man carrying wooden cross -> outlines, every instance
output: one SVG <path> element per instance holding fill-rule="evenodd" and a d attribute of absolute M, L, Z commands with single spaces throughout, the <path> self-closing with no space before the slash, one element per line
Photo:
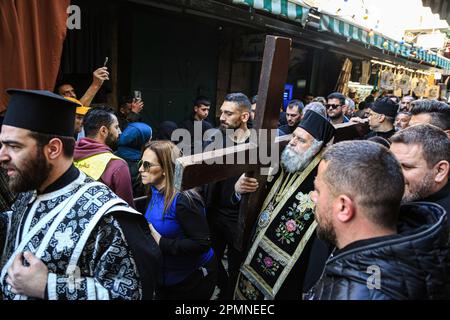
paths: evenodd
<path fill-rule="evenodd" d="M 259 157 L 256 164 L 251 162 L 228 164 L 220 164 L 230 156 L 238 158 L 244 156 L 245 158 L 254 151 L 269 150 L 263 146 L 270 147 L 269 153 L 277 155 L 279 150 L 283 147 L 283 140 L 275 141 L 275 134 L 270 134 L 263 138 L 259 135 L 258 144 L 250 143 L 240 144 L 234 147 L 206 152 L 177 160 L 175 178 L 175 184 L 178 190 L 186 190 L 191 188 L 229 179 L 238 180 L 240 175 L 245 172 L 258 180 L 259 189 L 252 193 L 244 194 L 240 203 L 240 209 L 233 242 L 235 248 L 244 252 L 249 248 L 248 244 L 256 221 L 262 210 L 266 208 L 272 199 L 268 199 L 263 207 L 261 202 L 266 198 L 269 188 L 265 188 L 267 176 L 261 175 L 261 169 L 269 165 Z M 254 126 L 254 129 L 264 132 L 275 131 L 279 116 L 279 105 L 282 100 L 283 92 L 288 72 L 291 43 L 290 39 L 268 36 L 266 40 L 266 44 L 258 93 L 258 104 Z M 282 189 L 275 191 L 282 202 L 284 191 L 292 190 L 286 185 L 293 176 L 297 176 L 293 181 L 291 186 L 294 191 L 303 189 L 303 184 L 312 183 L 314 176 L 313 167 L 307 167 L 304 174 L 299 175 L 290 174 L 289 180 L 283 172 L 281 180 L 277 185 L 278 179 L 274 179 L 275 185 Z M 334 142 L 364 135 L 364 130 L 359 130 L 360 124 L 347 124 L 337 130 L 335 136 Z M 310 122 L 308 126 L 312 132 L 320 132 L 319 127 L 325 128 L 329 125 L 323 117 L 313 114 L 308 116 Z M 212 193 L 227 201 L 233 193 L 234 182 L 229 190 L 224 194 L 218 192 Z M 263 294 L 255 295 L 254 299 L 267 297 L 272 300 L 276 295 L 270 288 Z M 321 148 L 332 138 L 327 135 L 316 136 L 306 130 L 308 134 L 320 141 L 324 142 Z M 299 290 L 289 297 L 297 299 L 301 297 L 301 289 Z M 311 246 L 305 246 L 306 240 L 299 243 L 305 247 L 304 256 Z M 271 267 L 274 260 L 266 259 L 267 265 Z M 308 237 L 314 232 L 308 227 Z M 310 190 L 306 189 L 305 194 L 313 190 L 310 185 Z M 319 128 L 311 124 L 316 121 Z M 281 279 L 286 279 L 286 271 Z M 298 282 L 297 287 L 301 288 L 302 284 Z M 294 225 L 290 222 L 290 231 Z M 273 224 L 269 224 L 266 228 L 270 228 Z M 289 253 L 284 253 L 286 259 Z M 283 268 L 278 268 L 280 274 Z M 299 255 L 297 251 L 291 253 Z M 316 166 L 319 160 L 315 159 Z M 299 227 L 296 231 L 302 231 Z M 257 152 L 260 157 L 261 152 Z M 241 294 L 240 298 L 245 298 Z M 230 298 L 227 294 L 226 298 Z"/>
<path fill-rule="evenodd" d="M 235 298 L 248 300 L 271 299 L 300 299 L 304 285 L 310 287 L 319 278 L 326 260 L 330 253 L 330 249 L 315 236 L 316 223 L 314 219 L 314 205 L 309 195 L 314 189 L 314 182 L 323 149 L 333 137 L 335 130 L 328 120 L 314 111 L 307 111 L 303 119 L 297 127 L 289 144 L 282 153 L 281 160 L 281 168 L 275 177 L 269 177 L 268 187 L 270 191 L 262 206 L 248 254 L 241 269 L 235 292 Z M 236 184 L 236 191 L 239 195 L 257 190 L 257 180 L 242 176 Z M 308 259 L 312 266 L 308 269 Z"/>
<path fill-rule="evenodd" d="M 243 253 L 236 244 L 238 228 L 239 203 L 233 200 L 234 186 L 240 176 L 238 175 L 222 181 L 208 184 L 204 189 L 205 200 L 207 216 L 211 234 L 212 245 L 216 256 L 218 260 L 218 284 L 221 291 L 220 298 L 227 299 L 231 299 L 239 270 L 243 257 Z M 243 93 L 233 93 L 227 95 L 223 104 L 220 109 L 221 113 L 220 121 L 221 121 L 220 129 L 222 138 L 222 142 L 224 146 L 229 146 L 247 143 L 250 136 L 250 130 L 248 130 L 247 123 L 250 116 L 251 104 L 249 99 Z M 222 259 L 227 248 L 228 272 L 225 269 L 222 263 Z"/>

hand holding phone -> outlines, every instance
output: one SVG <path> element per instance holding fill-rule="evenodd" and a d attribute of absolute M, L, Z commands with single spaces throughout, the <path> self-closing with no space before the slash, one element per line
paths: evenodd
<path fill-rule="evenodd" d="M 136 91 L 138 90 L 134 91 L 134 99 L 137 101 L 141 101 L 142 99 L 142 92 L 140 91 Z"/>

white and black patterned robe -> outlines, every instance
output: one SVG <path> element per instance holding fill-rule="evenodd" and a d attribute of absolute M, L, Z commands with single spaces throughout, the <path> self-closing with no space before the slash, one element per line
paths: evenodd
<path fill-rule="evenodd" d="M 9 212 L 0 214 L 7 223 L 6 239 L 0 263 L 1 272 L 0 285 L 2 299 L 26 300 L 28 297 L 13 294 L 10 287 L 6 282 L 7 270 L 16 255 L 29 250 L 45 263 L 49 271 L 46 293 L 49 299 L 85 300 L 114 299 L 152 299 L 153 290 L 160 275 L 160 252 L 150 233 L 144 218 L 117 196 L 106 186 L 87 177 L 81 172 L 76 179 L 57 191 L 39 195 L 32 192 L 20 194 Z M 77 169 L 71 167 L 72 174 Z"/>

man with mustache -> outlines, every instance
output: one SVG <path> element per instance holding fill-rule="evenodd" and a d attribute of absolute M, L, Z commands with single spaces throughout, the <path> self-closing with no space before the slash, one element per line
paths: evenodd
<path fill-rule="evenodd" d="M 2 168 L 0 168 L 0 212 L 3 212 L 8 210 L 13 201 L 15 197 L 15 196 L 11 191 L 8 186 L 8 181 L 7 172 Z"/>
<path fill-rule="evenodd" d="M 145 219 L 103 184 L 95 181 L 74 167 L 73 156 L 75 141 L 73 137 L 75 114 L 77 104 L 47 91 L 9 90 L 11 98 L 0 136 L 0 161 L 9 176 L 9 189 L 19 194 L 10 211 L 0 214 L 0 220 L 7 221 L 8 227 L 4 249 L 0 262 L 0 299 L 15 300 L 39 299 L 60 300 L 135 299 L 152 299 L 159 270 L 159 249 L 151 236 Z"/>
<path fill-rule="evenodd" d="M 127 163 L 122 159 L 113 154 L 113 150 L 117 149 L 118 142 L 121 132 L 117 118 L 112 108 L 106 107 L 98 107 L 89 111 L 84 118 L 84 128 L 86 137 L 76 143 L 74 158 L 76 167 L 91 177 L 105 184 L 120 197 L 126 201 L 130 206 L 134 207 L 131 177 Z"/>
<path fill-rule="evenodd" d="M 420 202 L 424 201 L 436 203 L 440 205 L 450 214 L 450 184 L 449 180 L 450 164 L 450 138 L 447 137 L 445 132 L 439 128 L 429 124 L 418 124 L 400 131 L 391 138 L 392 143 L 390 149 L 402 166 L 402 170 L 405 178 L 405 192 L 402 200 L 404 203 L 411 202 Z"/>
<path fill-rule="evenodd" d="M 278 128 L 278 135 L 281 136 L 291 134 L 294 132 L 298 125 L 301 120 L 304 107 L 303 103 L 299 100 L 294 100 L 290 101 L 286 109 L 286 116 L 287 124 L 282 126 Z"/>
<path fill-rule="evenodd" d="M 333 137 L 335 131 L 333 125 L 324 117 L 309 109 L 293 133 L 293 137 L 281 156 L 281 169 L 275 177 L 269 177 L 267 186 L 270 191 L 262 206 L 249 251 L 240 272 L 235 292 L 235 299 L 246 300 L 279 299 L 284 300 L 301 299 L 303 292 L 308 290 L 320 276 L 321 271 L 330 252 L 330 248 L 315 238 L 314 205 L 309 195 L 314 189 L 313 184 L 317 171 L 317 167 L 321 157 L 321 151 Z M 258 187 L 257 179 L 241 177 L 235 186 L 235 190 L 239 195 L 255 191 Z"/>
<path fill-rule="evenodd" d="M 218 285 L 221 291 L 219 299 L 231 299 L 235 281 L 242 261 L 242 253 L 236 242 L 238 229 L 239 203 L 233 202 L 234 186 L 239 176 L 215 183 L 208 184 L 204 190 L 207 216 L 211 234 L 212 245 L 219 263 Z M 250 134 L 247 124 L 250 118 L 251 108 L 251 103 L 247 96 L 241 93 L 231 93 L 226 96 L 220 110 L 221 112 L 219 132 L 215 136 L 214 143 L 217 150 L 223 147 L 229 147 L 248 142 Z M 228 265 L 227 271 L 222 263 L 222 259 L 224 255 L 226 249 Z"/>
<path fill-rule="evenodd" d="M 315 204 L 315 218 L 318 224 L 317 236 L 337 248 L 327 262 L 321 278 L 305 298 L 317 300 L 421 300 L 436 299 L 440 300 L 449 298 L 449 271 L 450 261 L 448 237 L 447 215 L 442 207 L 429 202 L 411 203 L 401 206 L 401 201 L 404 191 L 404 179 L 401 167 L 391 152 L 380 144 L 368 141 L 345 141 L 332 146 L 324 154 L 319 166 L 312 197 Z"/>
<path fill-rule="evenodd" d="M 327 110 L 328 116 L 332 124 L 335 125 L 345 123 L 349 121 L 345 114 L 348 108 L 346 104 L 346 98 L 342 93 L 334 92 L 327 97 L 327 102 L 326 106 L 325 106 Z"/>
<path fill-rule="evenodd" d="M 15 196 L 9 188 L 8 183 L 8 177 L 6 172 L 7 171 L 0 167 L 0 213 L 9 210 L 13 202 L 14 202 Z M 4 217 L 0 216 L 0 257 L 2 252 L 4 244 L 7 227 L 7 221 Z"/>

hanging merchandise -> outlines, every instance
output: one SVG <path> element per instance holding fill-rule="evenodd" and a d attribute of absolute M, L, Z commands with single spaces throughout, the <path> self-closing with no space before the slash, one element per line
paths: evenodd
<path fill-rule="evenodd" d="M 439 86 L 437 85 L 435 85 L 435 77 L 433 72 L 426 77 L 427 83 L 427 88 L 425 94 L 426 97 L 428 97 L 428 99 L 438 99 L 440 94 Z"/>
<path fill-rule="evenodd" d="M 390 91 L 398 97 L 415 94 L 418 98 L 427 97 L 429 93 L 433 97 L 436 95 L 434 86 L 435 84 L 435 74 L 425 70 L 414 70 L 403 66 L 390 64 L 390 63 L 373 60 L 371 60 L 373 72 L 378 67 L 379 85 L 379 90 Z M 375 86 L 376 82 L 374 82 Z"/>
<path fill-rule="evenodd" d="M 411 89 L 411 78 L 406 72 L 402 72 L 404 73 L 401 76 L 400 83 L 399 87 L 401 88 L 401 93 L 399 96 L 405 95 L 409 94 L 409 93 Z"/>
<path fill-rule="evenodd" d="M 391 69 L 386 68 L 386 69 L 383 70 L 381 74 L 380 87 L 383 90 L 394 90 L 394 87 L 395 77 Z"/>
<path fill-rule="evenodd" d="M 418 80 L 418 83 L 415 89 L 414 90 L 415 95 L 418 97 L 424 97 L 425 93 L 426 95 L 427 83 L 428 83 L 427 78 L 426 80 L 422 74 Z"/>
<path fill-rule="evenodd" d="M 350 82 L 348 83 L 348 87 L 349 91 L 351 89 L 355 92 L 355 96 L 354 101 L 360 102 L 365 100 L 371 93 L 374 88 L 373 86 L 369 85 L 364 85 L 360 83 Z"/>
<path fill-rule="evenodd" d="M 402 72 L 398 71 L 398 69 L 396 69 L 394 75 L 394 95 L 399 97 L 402 95 L 402 91 L 401 82 L 403 74 Z"/>
<path fill-rule="evenodd" d="M 361 75 L 360 82 L 362 85 L 367 85 L 369 82 L 371 74 L 371 65 L 370 61 L 362 61 L 362 71 Z"/>
<path fill-rule="evenodd" d="M 428 99 L 435 100 L 439 98 L 440 94 L 440 89 L 439 85 L 432 85 L 427 88 L 426 97 L 427 95 Z"/>
<path fill-rule="evenodd" d="M 348 83 L 351 77 L 352 65 L 352 63 L 350 59 L 346 58 L 343 65 L 338 81 L 336 85 L 336 92 L 340 92 L 343 93 L 347 92 L 348 88 Z"/>
<path fill-rule="evenodd" d="M 427 75 L 427 79 L 426 77 L 428 84 L 427 82 L 428 86 L 434 86 L 435 84 L 435 78 L 434 73 L 431 73 Z"/>
<path fill-rule="evenodd" d="M 410 95 L 412 96 L 413 92 L 415 92 L 415 88 L 416 89 L 419 82 L 419 77 L 418 79 L 417 74 L 415 71 L 412 79 L 411 82 L 411 88 L 409 94 Z"/>

